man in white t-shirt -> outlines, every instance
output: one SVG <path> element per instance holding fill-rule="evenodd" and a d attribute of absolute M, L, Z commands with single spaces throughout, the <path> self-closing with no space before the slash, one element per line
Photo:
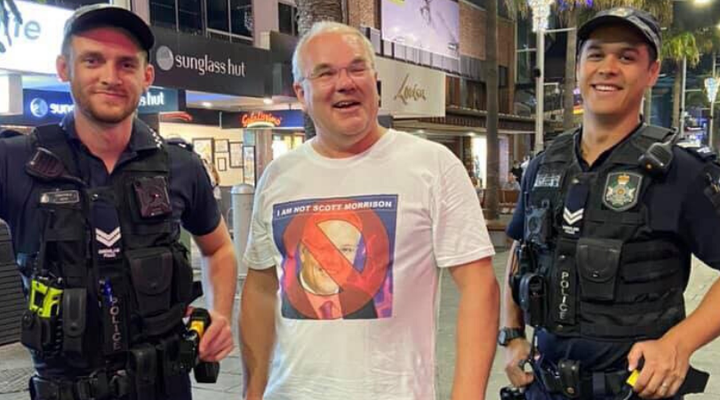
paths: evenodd
<path fill-rule="evenodd" d="M 244 259 L 249 268 L 243 292 L 240 324 L 243 359 L 247 374 L 246 396 L 248 400 L 434 400 L 436 396 L 435 343 L 440 270 L 447 267 L 461 294 L 458 313 L 457 354 L 452 400 L 483 400 L 494 353 L 498 324 L 499 290 L 491 265 L 493 250 L 474 189 L 462 163 L 445 147 L 398 131 L 384 129 L 377 123 L 378 103 L 374 54 L 370 43 L 358 30 L 341 24 L 326 22 L 315 25 L 298 43 L 293 62 L 296 95 L 314 122 L 318 136 L 272 162 L 258 183 L 248 246 Z"/>

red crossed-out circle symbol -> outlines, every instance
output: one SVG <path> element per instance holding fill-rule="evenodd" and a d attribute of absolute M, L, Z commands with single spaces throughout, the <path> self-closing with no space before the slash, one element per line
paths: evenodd
<path fill-rule="evenodd" d="M 388 234 L 382 221 L 372 209 L 350 210 L 345 206 L 355 202 L 351 200 L 333 200 L 315 203 L 310 206 L 330 210 L 298 215 L 289 223 L 283 237 L 284 244 L 287 254 L 284 264 L 283 286 L 286 290 L 288 299 L 297 311 L 310 318 L 315 318 L 316 314 L 307 298 L 307 294 L 299 282 L 297 267 L 299 258 L 298 250 L 301 243 L 309 250 L 315 260 L 340 288 L 339 297 L 344 316 L 357 311 L 370 302 L 381 287 L 386 277 L 390 261 L 390 254 Z M 321 229 L 320 224 L 327 221 L 342 221 L 350 224 L 360 232 L 364 242 L 366 254 L 364 268 L 356 269 Z"/>

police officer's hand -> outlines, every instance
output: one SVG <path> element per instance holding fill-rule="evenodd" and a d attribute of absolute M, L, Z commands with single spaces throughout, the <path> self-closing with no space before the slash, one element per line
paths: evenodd
<path fill-rule="evenodd" d="M 211 362 L 217 362 L 224 358 L 233 350 L 234 346 L 232 331 L 230 323 L 227 317 L 210 309 L 211 323 L 201 340 L 199 350 L 199 356 L 202 361 Z"/>
<path fill-rule="evenodd" d="M 689 366 L 690 354 L 686 354 L 677 343 L 665 338 L 657 340 L 638 342 L 632 348 L 628 356 L 629 370 L 634 370 L 638 368 L 641 359 L 644 359 L 644 364 L 633 390 L 638 393 L 641 398 L 650 399 L 660 399 L 672 397 L 676 394 L 685 379 Z"/>
<path fill-rule="evenodd" d="M 505 359 L 506 357 L 505 371 L 512 385 L 519 388 L 529 385 L 534 379 L 533 374 L 525 371 L 522 366 L 529 356 L 531 347 L 529 341 L 524 338 L 518 338 L 510 341 L 505 349 Z"/>

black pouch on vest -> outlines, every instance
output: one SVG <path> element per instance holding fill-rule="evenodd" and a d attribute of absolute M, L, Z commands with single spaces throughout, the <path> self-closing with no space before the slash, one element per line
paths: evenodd
<path fill-rule="evenodd" d="M 179 353 L 179 336 L 175 335 L 160 340 L 157 346 L 156 345 L 159 367 L 159 375 L 162 380 L 161 390 L 166 394 L 172 392 L 172 386 L 175 377 L 186 372 L 182 370 L 178 359 Z"/>
<path fill-rule="evenodd" d="M 140 178 L 134 181 L 132 185 L 140 213 L 143 218 L 150 218 L 169 214 L 172 210 L 167 187 L 167 183 L 163 175 L 150 178 Z"/>
<path fill-rule="evenodd" d="M 139 312 L 141 317 L 149 317 L 164 313 L 170 309 L 172 292 L 171 285 L 173 278 L 173 256 L 170 250 L 164 247 L 151 248 L 134 250 L 126 252 Z"/>
<path fill-rule="evenodd" d="M 188 305 L 197 298 L 194 293 L 193 282 L 194 277 L 192 268 L 187 256 L 187 251 L 181 244 L 176 247 L 174 247 L 172 251 L 174 263 L 173 290 L 172 302 L 180 302 Z"/>
<path fill-rule="evenodd" d="M 156 397 L 156 380 L 158 375 L 157 354 L 155 347 L 149 344 L 145 344 L 131 349 L 129 353 L 127 369 L 130 382 L 131 391 L 130 400 L 154 400 Z"/>
<path fill-rule="evenodd" d="M 612 301 L 615 296 L 615 291 L 623 244 L 622 240 L 586 238 L 582 238 L 578 240 L 577 247 L 576 260 L 580 277 L 581 295 L 581 299 L 585 300 L 606 301 Z"/>
<path fill-rule="evenodd" d="M 21 343 L 26 347 L 42 355 L 43 357 L 56 355 L 59 352 L 62 341 L 62 334 L 58 317 L 48 317 L 50 318 L 41 317 L 32 311 L 26 310 L 22 316 L 21 325 Z"/>
<path fill-rule="evenodd" d="M 81 356 L 83 347 L 83 337 L 85 333 L 86 325 L 87 290 L 84 288 L 65 289 L 63 296 L 62 310 L 63 318 L 63 352 L 64 354 Z"/>

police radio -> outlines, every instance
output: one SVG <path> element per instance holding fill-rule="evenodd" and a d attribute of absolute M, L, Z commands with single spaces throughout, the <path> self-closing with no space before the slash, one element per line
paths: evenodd
<path fill-rule="evenodd" d="M 655 142 L 648 148 L 646 152 L 641 155 L 638 161 L 639 165 L 646 171 L 652 175 L 657 176 L 661 176 L 667 173 L 674 158 L 672 147 L 680 140 L 680 132 L 674 127 L 674 131 L 666 141 L 662 142 Z"/>

